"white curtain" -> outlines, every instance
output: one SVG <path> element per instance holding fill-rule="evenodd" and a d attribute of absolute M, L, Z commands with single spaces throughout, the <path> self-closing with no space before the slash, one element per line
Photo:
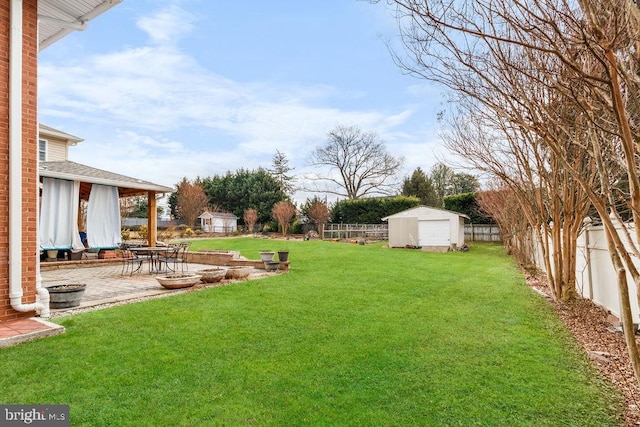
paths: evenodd
<path fill-rule="evenodd" d="M 79 193 L 80 182 L 72 181 L 43 177 L 42 198 L 40 212 L 39 235 L 41 249 L 71 249 L 75 251 L 83 250 L 84 247 L 80 239 L 77 222 L 78 215 Z"/>
<path fill-rule="evenodd" d="M 90 248 L 116 248 L 121 242 L 121 236 L 119 198 L 117 187 L 93 184 L 89 198 L 87 209 L 87 239 Z"/>

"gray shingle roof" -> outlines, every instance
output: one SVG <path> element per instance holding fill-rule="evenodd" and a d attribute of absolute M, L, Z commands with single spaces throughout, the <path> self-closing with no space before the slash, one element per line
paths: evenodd
<path fill-rule="evenodd" d="M 76 180 L 87 183 L 116 186 L 122 189 L 153 191 L 161 193 L 170 193 L 174 191 L 172 188 L 131 177 L 126 176 L 107 171 L 70 161 L 54 161 L 50 162 L 40 162 L 39 169 L 40 176 L 63 179 Z"/>

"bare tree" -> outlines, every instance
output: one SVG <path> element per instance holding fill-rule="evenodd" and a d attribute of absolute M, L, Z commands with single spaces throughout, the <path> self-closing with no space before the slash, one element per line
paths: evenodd
<path fill-rule="evenodd" d="M 465 115 L 453 116 L 450 123 L 451 130 L 444 136 L 445 144 L 451 151 L 460 155 L 476 169 L 484 171 L 510 189 L 518 202 L 521 215 L 527 219 L 531 231 L 539 243 L 551 293 L 556 300 L 566 300 L 574 297 L 575 291 L 575 265 L 576 240 L 584 217 L 590 205 L 583 189 L 559 163 L 557 157 L 533 135 L 512 127 L 510 122 L 498 116 L 472 108 L 461 99 L 460 107 L 466 107 Z M 574 161 L 583 166 L 583 174 L 594 179 L 594 165 L 584 150 L 574 150 Z"/>
<path fill-rule="evenodd" d="M 198 184 L 189 182 L 185 177 L 177 187 L 177 211 L 188 226 L 194 226 L 197 218 L 204 210 L 206 208 L 208 201 L 207 197 L 202 187 Z"/>
<path fill-rule="evenodd" d="M 244 211 L 244 213 L 243 218 L 246 226 L 247 226 L 249 234 L 254 232 L 255 223 L 256 225 L 258 218 L 258 213 L 255 209 L 249 208 Z"/>
<path fill-rule="evenodd" d="M 513 189 L 496 179 L 488 184 L 486 190 L 477 193 L 476 198 L 478 204 L 481 210 L 491 216 L 498 225 L 503 243 L 509 254 L 513 255 L 521 265 L 530 265 L 533 261 L 533 249 L 529 243 L 528 234 L 529 223 L 523 214 L 521 204 Z"/>
<path fill-rule="evenodd" d="M 618 284 L 625 337 L 636 377 L 640 380 L 640 358 L 633 333 L 631 309 L 625 275 L 627 271 L 640 290 L 640 273 L 631 258 L 640 254 L 626 229 L 616 230 L 616 224 L 621 220 L 617 202 L 624 201 L 632 209 L 636 241 L 640 236 L 640 183 L 637 160 L 640 153 L 640 122 L 636 121 L 640 91 L 638 51 L 640 36 L 639 11 L 634 1 L 578 0 L 574 2 L 543 0 L 516 2 L 508 0 L 475 0 L 471 8 L 467 3 L 444 0 L 393 0 L 398 8 L 399 21 L 409 59 L 398 59 L 400 64 L 412 73 L 441 83 L 452 89 L 457 97 L 471 97 L 480 109 L 500 117 L 505 124 L 504 131 L 519 134 L 529 144 L 542 144 L 543 148 L 532 153 L 545 165 L 544 172 L 551 178 L 577 182 L 597 211 L 605 229 L 611 260 L 618 273 Z M 549 211 L 575 215 L 561 208 L 554 199 L 561 196 L 551 192 L 533 191 L 540 204 L 552 202 Z M 626 172 L 627 192 L 612 184 L 620 166 Z M 555 236 L 571 228 L 556 223 L 550 235 Z M 583 175 L 585 161 L 596 174 Z M 567 184 L 561 195 L 576 196 Z M 539 190 L 549 190 L 546 185 Z"/>
<path fill-rule="evenodd" d="M 120 214 L 122 218 L 127 218 L 133 210 L 135 204 L 134 201 L 134 197 L 123 197 L 119 199 L 119 204 Z"/>
<path fill-rule="evenodd" d="M 296 209 L 294 205 L 288 200 L 278 202 L 272 209 L 272 214 L 273 218 L 277 221 L 281 228 L 283 236 L 286 236 L 288 227 L 292 219 L 296 213 Z"/>
<path fill-rule="evenodd" d="M 351 199 L 356 199 L 370 195 L 388 195 L 397 191 L 398 183 L 394 181 L 404 162 L 402 157 L 397 158 L 388 153 L 384 145 L 379 139 L 377 134 L 373 132 L 362 132 L 358 126 L 338 126 L 328 134 L 328 140 L 326 144 L 315 149 L 310 156 L 310 163 L 315 166 L 330 168 L 327 176 L 316 176 L 307 178 L 325 186 L 321 188 L 314 188 L 313 191 L 333 194 Z"/>

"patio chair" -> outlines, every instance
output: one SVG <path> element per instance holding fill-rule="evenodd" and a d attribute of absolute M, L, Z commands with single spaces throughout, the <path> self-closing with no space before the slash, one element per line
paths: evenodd
<path fill-rule="evenodd" d="M 181 266 L 181 272 L 184 272 L 185 268 L 188 271 L 187 253 L 191 244 L 190 242 L 183 242 L 179 244 L 179 250 L 176 259 L 176 264 L 180 264 Z"/>
<path fill-rule="evenodd" d="M 147 257 L 138 256 L 136 253 L 128 249 L 127 245 L 123 245 L 121 250 L 122 254 L 122 270 L 121 274 L 123 275 L 128 272 L 130 276 L 137 272 L 141 270 L 144 262 L 147 261 Z M 135 265 L 137 267 L 134 269 Z"/>
<path fill-rule="evenodd" d="M 180 250 L 180 246 L 175 244 L 169 244 L 170 250 L 159 255 L 157 260 L 159 266 L 159 270 L 169 271 L 176 272 L 176 267 L 178 255 Z"/>

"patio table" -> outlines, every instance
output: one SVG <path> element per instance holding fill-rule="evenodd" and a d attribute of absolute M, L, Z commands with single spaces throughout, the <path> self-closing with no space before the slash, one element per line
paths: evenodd
<path fill-rule="evenodd" d="M 175 251 L 175 247 L 161 246 L 159 247 L 133 247 L 128 250 L 130 250 L 138 255 L 142 254 L 143 255 L 148 256 L 149 262 L 149 274 L 161 274 L 159 273 L 167 274 L 169 271 L 168 263 L 166 261 L 163 269 L 162 266 L 161 257 L 160 259 L 161 254 L 166 254 L 170 252 Z"/>

